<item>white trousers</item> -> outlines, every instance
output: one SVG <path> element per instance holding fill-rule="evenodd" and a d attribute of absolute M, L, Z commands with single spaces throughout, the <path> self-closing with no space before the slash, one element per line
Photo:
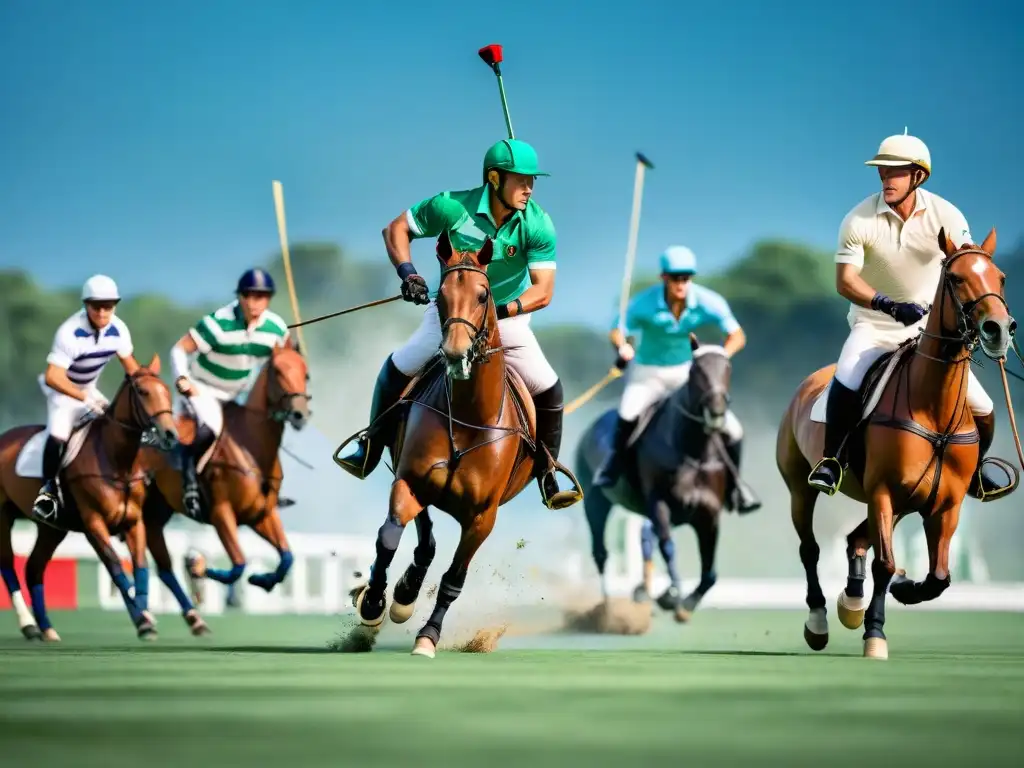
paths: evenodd
<path fill-rule="evenodd" d="M 506 351 L 505 356 L 508 362 L 523 379 L 532 396 L 546 391 L 556 384 L 558 376 L 547 360 L 530 327 L 530 313 L 498 321 L 499 336 L 503 346 L 515 347 Z M 442 342 L 442 336 L 438 312 L 435 303 L 431 302 L 424 312 L 421 324 L 404 345 L 392 354 L 393 364 L 406 376 L 413 376 L 437 353 Z"/>
<path fill-rule="evenodd" d="M 45 384 L 44 378 L 40 376 L 39 381 L 40 387 L 47 400 L 47 429 L 50 435 L 64 442 L 68 441 L 75 425 L 91 412 L 84 402 L 56 391 Z M 98 390 L 94 383 L 83 388 L 87 392 L 94 392 Z"/>
<path fill-rule="evenodd" d="M 917 335 L 920 326 L 912 326 L 893 330 L 880 328 L 864 321 L 855 321 L 840 354 L 835 374 L 835 378 L 847 388 L 855 391 L 859 389 L 870 366 L 885 353 L 893 350 L 906 340 Z M 973 413 L 979 416 L 985 416 L 993 412 L 994 404 L 975 375 L 972 369 L 968 371 L 967 402 Z"/>
<path fill-rule="evenodd" d="M 675 366 L 655 366 L 632 363 L 629 368 L 625 386 L 618 410 L 619 416 L 625 420 L 630 421 L 636 420 L 647 407 L 664 398 L 687 383 L 691 366 L 691 361 Z M 737 442 L 743 438 L 743 429 L 738 419 L 731 409 L 726 411 L 724 430 L 730 443 Z"/>
<path fill-rule="evenodd" d="M 223 403 L 233 400 L 234 396 L 204 384 L 193 379 L 191 382 L 194 389 L 194 394 L 187 398 L 192 407 L 194 414 L 190 412 L 186 406 L 186 398 L 176 392 L 174 402 L 174 413 L 183 413 L 195 416 L 200 424 L 206 424 L 218 438 L 223 430 Z"/>

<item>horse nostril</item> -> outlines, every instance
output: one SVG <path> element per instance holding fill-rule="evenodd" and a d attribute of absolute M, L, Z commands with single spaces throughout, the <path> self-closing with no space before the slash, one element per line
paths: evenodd
<path fill-rule="evenodd" d="M 981 333 L 987 340 L 994 340 L 999 338 L 1002 332 L 1002 326 L 997 322 L 993 320 L 985 320 L 981 326 Z"/>
<path fill-rule="evenodd" d="M 1011 337 L 1015 335 L 1016 330 L 1017 326 L 1015 319 L 1011 317 L 1010 322 L 1008 326 L 1008 332 Z"/>

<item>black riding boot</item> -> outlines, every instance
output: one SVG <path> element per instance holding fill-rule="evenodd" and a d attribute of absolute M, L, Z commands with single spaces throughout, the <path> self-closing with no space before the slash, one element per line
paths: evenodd
<path fill-rule="evenodd" d="M 43 453 L 43 466 L 42 470 L 44 482 L 35 501 L 33 511 L 34 515 L 43 518 L 50 518 L 56 515 L 59 502 L 58 497 L 56 483 L 66 444 L 51 435 L 47 435 Z"/>
<path fill-rule="evenodd" d="M 836 493 L 841 483 L 843 461 L 839 454 L 841 445 L 849 433 L 861 418 L 861 404 L 859 392 L 849 389 L 833 378 L 831 382 L 826 409 L 826 423 L 823 456 L 808 477 L 808 484 L 813 488 L 830 496 Z"/>
<path fill-rule="evenodd" d="M 342 468 L 359 479 L 365 478 L 375 469 L 381 458 L 387 442 L 388 427 L 391 421 L 388 417 L 385 424 L 375 423 L 382 414 L 398 402 L 404 390 L 412 379 L 401 372 L 394 364 L 390 355 L 379 372 L 374 391 L 370 416 L 371 427 L 358 440 L 354 454 L 336 460 Z"/>
<path fill-rule="evenodd" d="M 534 403 L 536 415 L 536 432 L 538 448 L 535 460 L 534 472 L 540 486 L 542 498 L 547 507 L 553 509 L 568 506 L 576 500 L 574 491 L 562 492 L 558 484 L 554 462 L 558 460 L 562 434 L 562 425 L 564 410 L 562 384 L 558 381 L 552 387 L 534 397 Z M 551 456 L 549 461 L 544 449 Z"/>
<path fill-rule="evenodd" d="M 178 450 L 183 482 L 182 491 L 183 504 L 186 512 L 190 517 L 198 519 L 202 511 L 201 497 L 197 472 L 197 463 L 202 456 L 209 448 L 215 440 L 216 436 L 211 428 L 204 423 L 196 427 L 196 432 L 191 444 L 187 445 L 179 443 Z"/>
<path fill-rule="evenodd" d="M 615 429 L 611 451 L 607 456 L 595 474 L 593 481 L 595 486 L 601 488 L 611 488 L 617 483 L 623 468 L 623 461 L 628 441 L 636 424 L 636 420 L 626 420 L 619 416 Z"/>
<path fill-rule="evenodd" d="M 730 459 L 735 467 L 736 474 L 735 478 L 730 470 L 728 476 L 726 502 L 730 509 L 735 509 L 740 515 L 755 511 L 761 507 L 761 502 L 746 483 L 742 482 L 740 477 L 742 452 L 742 439 L 724 445 Z"/>

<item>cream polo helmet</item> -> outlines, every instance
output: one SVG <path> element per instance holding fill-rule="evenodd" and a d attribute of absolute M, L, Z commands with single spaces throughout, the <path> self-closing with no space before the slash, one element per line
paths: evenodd
<path fill-rule="evenodd" d="M 930 152 L 928 148 L 922 140 L 912 135 L 908 135 L 905 128 L 904 134 L 890 136 L 882 141 L 876 154 L 872 159 L 865 162 L 866 165 L 896 167 L 912 165 L 921 168 L 925 173 L 925 178 L 920 183 L 929 177 L 932 171 Z"/>

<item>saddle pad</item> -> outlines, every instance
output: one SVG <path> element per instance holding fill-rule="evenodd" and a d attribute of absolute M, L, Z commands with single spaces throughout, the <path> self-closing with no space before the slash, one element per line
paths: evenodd
<path fill-rule="evenodd" d="M 862 410 L 861 419 L 865 419 L 873 412 L 879 401 L 887 383 L 906 352 L 910 345 L 904 344 L 895 350 L 887 362 L 884 369 L 871 384 L 871 388 Z M 825 424 L 828 394 L 831 388 L 832 380 L 821 392 L 813 404 L 810 413 L 810 421 Z"/>
<path fill-rule="evenodd" d="M 43 457 L 44 449 L 49 432 L 45 428 L 31 437 L 20 451 L 16 460 L 15 469 L 17 475 L 24 478 L 42 479 L 43 473 Z M 70 465 L 78 455 L 92 426 L 93 419 L 90 419 L 84 426 L 72 434 L 65 451 L 61 467 L 63 469 Z"/>

